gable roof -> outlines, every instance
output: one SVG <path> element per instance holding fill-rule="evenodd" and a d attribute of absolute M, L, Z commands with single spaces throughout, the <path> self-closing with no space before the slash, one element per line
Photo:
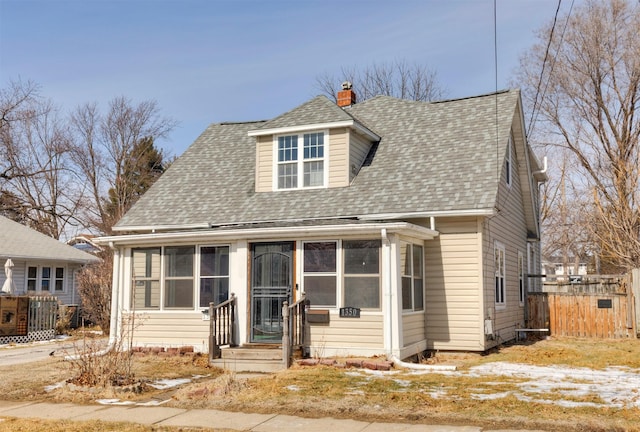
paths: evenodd
<path fill-rule="evenodd" d="M 519 102 L 519 91 L 511 90 L 488 95 L 435 103 L 410 101 L 383 96 L 370 99 L 344 110 L 337 107 L 324 96 L 318 97 L 268 122 L 222 123 L 211 125 L 145 194 L 121 220 L 116 228 L 121 231 L 206 227 L 239 223 L 356 217 L 374 218 L 378 215 L 403 213 L 440 214 L 452 213 L 487 214 L 493 211 L 497 195 L 500 171 L 515 110 Z M 249 132 L 290 126 L 343 121 L 350 118 L 381 136 L 375 156 L 360 171 L 350 186 L 341 188 L 307 189 L 255 193 L 254 178 L 256 142 Z"/>
<path fill-rule="evenodd" d="M 98 262 L 99 258 L 79 250 L 0 215 L 0 258 L 45 260 L 73 262 L 85 264 L 91 262 Z"/>

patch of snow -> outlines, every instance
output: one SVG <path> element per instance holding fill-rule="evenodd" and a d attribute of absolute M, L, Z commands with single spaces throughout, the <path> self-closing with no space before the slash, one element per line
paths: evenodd
<path fill-rule="evenodd" d="M 493 400 L 505 398 L 512 394 L 512 392 L 502 392 L 500 393 L 480 394 L 476 393 L 472 393 L 471 396 L 472 399 L 481 400 Z"/>
<path fill-rule="evenodd" d="M 159 406 L 164 404 L 170 401 L 172 399 L 168 399 L 164 400 L 153 400 L 145 402 L 140 402 L 136 403 L 136 406 Z"/>
<path fill-rule="evenodd" d="M 296 385 L 290 385 L 285 388 L 291 391 L 300 391 L 300 387 L 299 387 Z"/>
<path fill-rule="evenodd" d="M 191 379 L 185 378 L 180 379 L 163 379 L 155 381 L 148 385 L 156 389 L 163 390 L 170 388 L 176 387 L 191 382 Z"/>
<path fill-rule="evenodd" d="M 45 392 L 50 392 L 59 388 L 63 388 L 66 383 L 66 381 L 62 381 L 55 384 L 47 386 L 44 387 Z"/>
<path fill-rule="evenodd" d="M 397 383 L 400 387 L 404 387 L 405 388 L 410 386 L 411 384 L 411 382 L 407 380 L 397 379 L 392 380 Z"/>
<path fill-rule="evenodd" d="M 510 384 L 518 389 L 514 391 L 492 393 L 484 389 L 472 394 L 473 399 L 492 400 L 504 398 L 511 395 L 521 400 L 556 405 L 569 408 L 575 407 L 618 408 L 640 408 L 640 370 L 626 367 L 611 367 L 601 370 L 556 365 L 550 366 L 541 366 L 504 362 L 494 362 L 473 367 L 466 371 L 414 370 L 401 372 L 409 376 L 439 374 L 445 376 L 473 377 L 478 378 L 490 377 L 492 381 L 486 382 L 486 386 Z M 348 371 L 344 374 L 355 377 L 364 377 L 368 380 L 379 378 L 387 378 L 401 371 L 374 371 L 362 369 L 357 371 Z M 446 388 L 424 392 L 434 398 L 450 398 Z M 523 382 L 500 382 L 500 377 L 519 379 Z M 394 381 L 401 383 L 401 379 L 395 378 Z"/>
<path fill-rule="evenodd" d="M 121 401 L 118 399 L 97 399 L 96 402 L 103 405 L 135 405 L 135 402 L 131 401 Z"/>

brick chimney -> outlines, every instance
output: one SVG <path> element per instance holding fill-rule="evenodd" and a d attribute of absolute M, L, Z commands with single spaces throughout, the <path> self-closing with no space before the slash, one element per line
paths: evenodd
<path fill-rule="evenodd" d="M 347 81 L 342 83 L 342 91 L 339 91 L 337 97 L 337 105 L 341 107 L 347 107 L 352 105 L 356 103 L 356 95 L 352 88 L 352 83 Z"/>

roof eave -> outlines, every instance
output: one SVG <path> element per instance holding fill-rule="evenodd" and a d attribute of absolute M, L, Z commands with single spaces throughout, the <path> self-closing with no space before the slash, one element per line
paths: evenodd
<path fill-rule="evenodd" d="M 242 239 L 250 239 L 254 240 L 279 238 L 285 236 L 289 238 L 293 236 L 299 238 L 335 235 L 354 235 L 373 234 L 380 235 L 382 229 L 386 229 L 387 233 L 398 233 L 425 240 L 433 239 L 440 234 L 436 231 L 407 222 L 373 222 L 365 224 L 348 224 L 317 226 L 293 226 L 262 228 L 243 228 L 218 230 L 212 229 L 206 230 L 137 234 L 101 237 L 96 240 L 99 244 L 108 244 L 113 246 L 130 244 L 143 245 L 153 244 L 158 245 L 173 241 L 232 241 Z"/>
<path fill-rule="evenodd" d="M 321 123 L 294 126 L 290 126 L 264 129 L 256 129 L 248 132 L 248 136 L 253 137 L 269 135 L 285 134 L 305 130 L 315 130 L 337 128 L 346 127 L 351 128 L 364 135 L 372 141 L 379 141 L 380 137 L 358 122 L 354 120 L 344 120 L 344 121 Z"/>

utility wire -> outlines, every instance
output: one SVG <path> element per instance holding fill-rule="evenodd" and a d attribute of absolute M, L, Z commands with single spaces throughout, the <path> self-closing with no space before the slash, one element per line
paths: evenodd
<path fill-rule="evenodd" d="M 534 115 L 536 111 L 538 104 L 538 99 L 546 65 L 553 37 L 562 0 L 558 0 L 558 3 L 553 22 L 549 37 L 547 44 L 539 79 L 537 84 L 536 91 L 534 99 L 534 103 L 529 123 L 531 131 L 533 129 L 533 125 Z M 527 133 L 527 139 L 530 133 L 531 132 Z"/>
<path fill-rule="evenodd" d="M 569 20 L 574 4 L 574 0 L 572 0 L 567 17 L 565 21 L 563 29 L 558 46 L 558 49 L 556 54 L 553 58 L 549 74 L 552 74 L 564 37 L 568 24 Z M 536 111 L 536 107 L 534 103 L 534 108 L 532 111 L 532 119 L 530 123 L 530 131 L 527 137 L 533 130 L 539 114 L 540 110 Z M 540 99 L 540 104 L 544 100 L 549 85 L 550 77 L 546 82 L 542 95 Z M 537 100 L 537 93 L 536 95 L 536 102 Z M 556 18 L 557 16 L 557 10 L 556 12 Z M 555 25 L 555 19 L 554 22 Z"/>

